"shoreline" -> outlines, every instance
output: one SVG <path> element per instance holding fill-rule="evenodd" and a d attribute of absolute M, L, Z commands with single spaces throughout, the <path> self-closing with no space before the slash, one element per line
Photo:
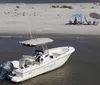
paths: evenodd
<path fill-rule="evenodd" d="M 84 38 L 86 39 L 90 38 L 88 39 L 95 38 L 100 39 L 100 35 L 83 35 L 75 34 L 77 35 L 71 34 L 32 34 L 32 38 L 44 37 L 57 38 L 66 38 L 64 37 L 69 38 L 78 38 L 76 39 L 80 38 Z M 30 35 L 28 34 L 0 34 L 0 38 L 22 38 L 31 39 Z"/>

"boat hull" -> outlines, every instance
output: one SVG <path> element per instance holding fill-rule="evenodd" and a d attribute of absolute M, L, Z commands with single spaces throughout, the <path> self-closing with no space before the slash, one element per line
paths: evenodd
<path fill-rule="evenodd" d="M 34 69 L 24 75 L 24 77 L 16 77 L 16 76 L 11 79 L 11 81 L 16 82 L 21 82 L 34 77 L 36 76 L 50 71 L 62 66 L 68 59 L 70 56 L 75 50 L 73 47 L 70 47 L 69 50 L 69 52 L 67 52 L 61 55 L 57 58 L 56 59 L 51 61 L 44 65 L 43 65 L 36 69 Z"/>

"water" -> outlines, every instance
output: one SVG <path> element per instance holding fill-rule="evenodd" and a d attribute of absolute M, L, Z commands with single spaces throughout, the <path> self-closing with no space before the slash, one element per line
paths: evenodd
<path fill-rule="evenodd" d="M 99 0 L 0 0 L 0 3 L 89 3 L 96 2 L 100 2 Z"/>
<path fill-rule="evenodd" d="M 100 85 L 100 37 L 87 37 L 79 36 L 81 37 L 73 36 L 67 36 L 63 35 L 65 36 L 59 36 L 51 37 L 56 41 L 53 43 L 48 45 L 50 49 L 51 47 L 66 46 L 74 46 L 76 50 L 71 56 L 67 62 L 61 67 L 55 70 L 36 77 L 30 79 L 24 82 L 20 83 L 13 83 L 9 81 L 4 81 L 0 83 L 0 85 L 34 85 Z M 33 51 L 32 50 L 30 47 L 26 47 L 22 46 L 18 43 L 19 41 L 28 39 L 28 37 L 24 38 L 0 38 L 0 63 L 3 63 L 4 61 L 18 59 L 20 58 L 22 54 L 29 54 Z"/>

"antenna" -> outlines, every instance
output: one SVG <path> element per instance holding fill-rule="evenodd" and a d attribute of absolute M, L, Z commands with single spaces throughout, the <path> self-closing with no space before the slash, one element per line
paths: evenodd
<path fill-rule="evenodd" d="M 31 28 L 29 20 L 29 16 L 28 15 L 27 22 L 29 30 L 31 40 L 33 38 L 32 35 Z M 24 3 L 25 7 L 27 7 L 26 3 L 25 5 Z"/>
<path fill-rule="evenodd" d="M 28 19 L 28 25 L 30 36 L 31 40 L 33 37 L 32 36 L 31 27 Z"/>
<path fill-rule="evenodd" d="M 28 25 L 30 36 L 31 40 L 33 38 L 32 35 L 31 28 L 29 20 L 28 21 Z M 33 47 L 33 51 L 34 53 L 34 49 Z"/>

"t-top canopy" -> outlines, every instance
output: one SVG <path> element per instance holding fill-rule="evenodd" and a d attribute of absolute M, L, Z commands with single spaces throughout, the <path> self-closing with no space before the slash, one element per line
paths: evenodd
<path fill-rule="evenodd" d="M 22 44 L 22 45 L 29 46 L 33 46 L 40 45 L 48 43 L 53 42 L 53 40 L 49 38 L 35 38 L 37 39 L 32 39 L 24 41 L 22 41 L 18 42 Z"/>

